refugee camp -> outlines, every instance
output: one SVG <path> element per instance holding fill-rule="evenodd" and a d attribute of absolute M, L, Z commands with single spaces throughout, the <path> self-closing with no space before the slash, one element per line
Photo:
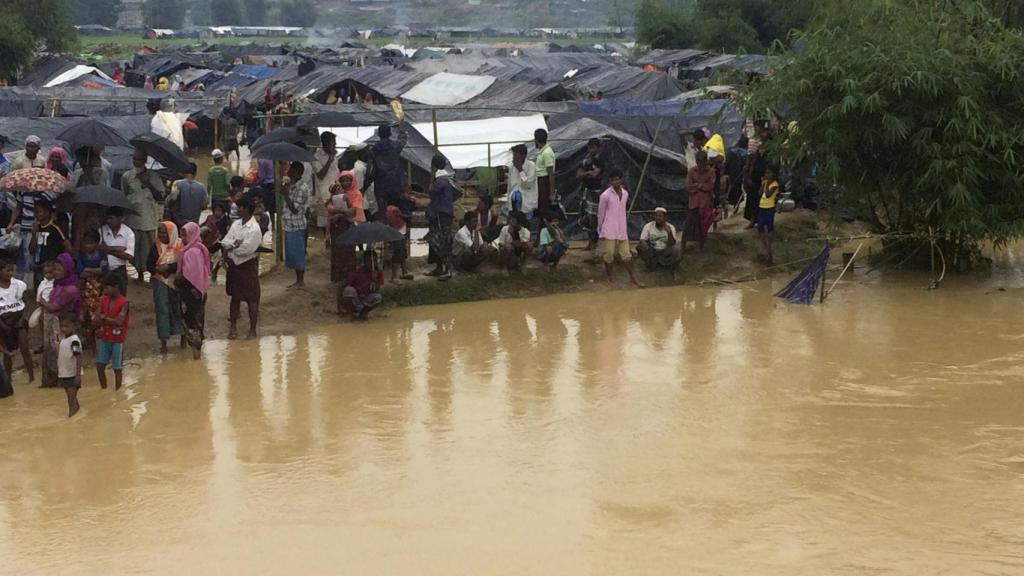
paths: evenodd
<path fill-rule="evenodd" d="M 454 574 L 789 574 L 880 573 L 1024 574 L 1019 487 L 1024 474 L 1022 333 L 1024 282 L 1024 10 L 1011 0 L 937 1 L 632 0 L 14 0 L 0 26 L 0 416 L 6 438 L 0 456 L 0 572 L 15 574 Z"/>

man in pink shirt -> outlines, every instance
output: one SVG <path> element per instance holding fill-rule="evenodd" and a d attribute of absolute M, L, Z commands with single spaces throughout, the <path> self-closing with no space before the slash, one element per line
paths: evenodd
<path fill-rule="evenodd" d="M 617 254 L 628 273 L 632 283 L 640 288 L 645 287 L 636 279 L 632 263 L 632 255 L 628 238 L 627 211 L 629 192 L 622 185 L 622 172 L 618 168 L 610 170 L 610 186 L 600 196 L 598 211 L 598 234 L 600 239 L 603 258 L 608 279 L 612 282 L 612 265 Z"/>

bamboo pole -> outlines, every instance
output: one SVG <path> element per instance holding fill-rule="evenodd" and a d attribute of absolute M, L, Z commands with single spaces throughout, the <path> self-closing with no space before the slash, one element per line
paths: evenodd
<path fill-rule="evenodd" d="M 640 177 L 636 188 L 630 201 L 630 205 L 627 212 L 632 212 L 634 206 L 636 201 L 640 196 L 646 173 L 650 163 L 651 158 L 656 147 L 664 122 L 664 117 L 660 118 L 653 138 L 643 165 Z"/>
<path fill-rule="evenodd" d="M 824 292 L 822 296 L 822 302 L 835 288 L 845 274 L 851 267 L 864 244 L 862 241 L 855 251 L 853 255 L 840 274 L 830 287 L 827 292 Z M 824 283 L 824 272 L 823 274 L 823 285 Z"/>

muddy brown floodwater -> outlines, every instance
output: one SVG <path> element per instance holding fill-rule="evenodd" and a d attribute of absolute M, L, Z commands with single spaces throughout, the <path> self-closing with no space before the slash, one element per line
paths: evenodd
<path fill-rule="evenodd" d="M 1020 291 L 1000 292 L 950 283 L 934 293 L 897 281 L 843 286 L 825 306 L 790 307 L 770 297 L 776 281 L 725 289 L 680 288 L 565 296 L 389 311 L 386 318 L 253 342 L 210 342 L 205 361 L 154 360 L 130 367 L 127 392 L 102 394 L 91 375 L 81 396 L 85 414 L 67 421 L 61 393 L 21 386 L 14 397 L 0 402 L 0 572 L 7 574 L 546 574 L 1023 574 L 1024 570 L 1024 324 Z"/>

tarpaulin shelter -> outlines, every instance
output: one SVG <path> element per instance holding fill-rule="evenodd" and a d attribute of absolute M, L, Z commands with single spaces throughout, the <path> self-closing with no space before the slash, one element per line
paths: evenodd
<path fill-rule="evenodd" d="M 412 166 L 410 183 L 416 183 L 425 189 L 429 185 L 431 177 L 431 161 L 435 152 L 430 141 L 414 126 L 406 125 L 407 135 L 407 143 L 400 156 Z M 336 126 L 332 127 L 317 127 L 320 133 L 329 132 L 334 133 L 337 139 L 337 147 L 341 151 L 355 144 L 364 143 L 371 146 L 378 141 L 376 133 L 376 126 Z M 397 133 L 393 133 L 393 138 L 397 138 Z M 441 154 L 445 155 L 442 149 Z"/>
<path fill-rule="evenodd" d="M 464 103 L 483 93 L 495 82 L 495 78 L 490 76 L 479 76 L 445 73 L 439 73 L 429 77 L 402 94 L 403 99 L 424 104 L 439 106 L 451 106 Z"/>
<path fill-rule="evenodd" d="M 563 81 L 563 86 L 578 100 L 586 100 L 588 96 L 601 92 L 605 99 L 620 99 L 654 101 L 667 99 L 686 91 L 683 83 L 669 75 L 646 72 L 638 68 L 623 66 L 604 66 L 584 70 Z"/>
<path fill-rule="evenodd" d="M 510 149 L 513 144 L 532 142 L 535 129 L 547 129 L 543 115 L 496 117 L 483 120 L 437 122 L 438 145 L 440 150 L 450 161 L 455 169 L 505 165 L 511 161 Z M 417 130 L 432 137 L 433 124 L 429 122 L 412 124 Z"/>
<path fill-rule="evenodd" d="M 615 167 L 624 172 L 624 184 L 631 193 L 636 192 L 645 160 L 650 151 L 651 157 L 642 187 L 635 201 L 630 201 L 635 213 L 629 215 L 630 237 L 637 237 L 643 225 L 653 217 L 646 213 L 658 206 L 667 207 L 673 220 L 677 222 L 688 206 L 681 166 L 684 160 L 681 154 L 659 146 L 651 148 L 650 141 L 639 138 L 589 118 L 578 118 L 550 130 L 549 139 L 556 154 L 556 189 L 561 198 L 562 207 L 570 214 L 581 212 L 583 198 L 576 172 L 586 154 L 586 145 L 589 139 L 598 137 L 602 142 L 601 152 L 606 172 Z M 576 216 L 569 215 L 567 233 L 577 234 Z"/>

